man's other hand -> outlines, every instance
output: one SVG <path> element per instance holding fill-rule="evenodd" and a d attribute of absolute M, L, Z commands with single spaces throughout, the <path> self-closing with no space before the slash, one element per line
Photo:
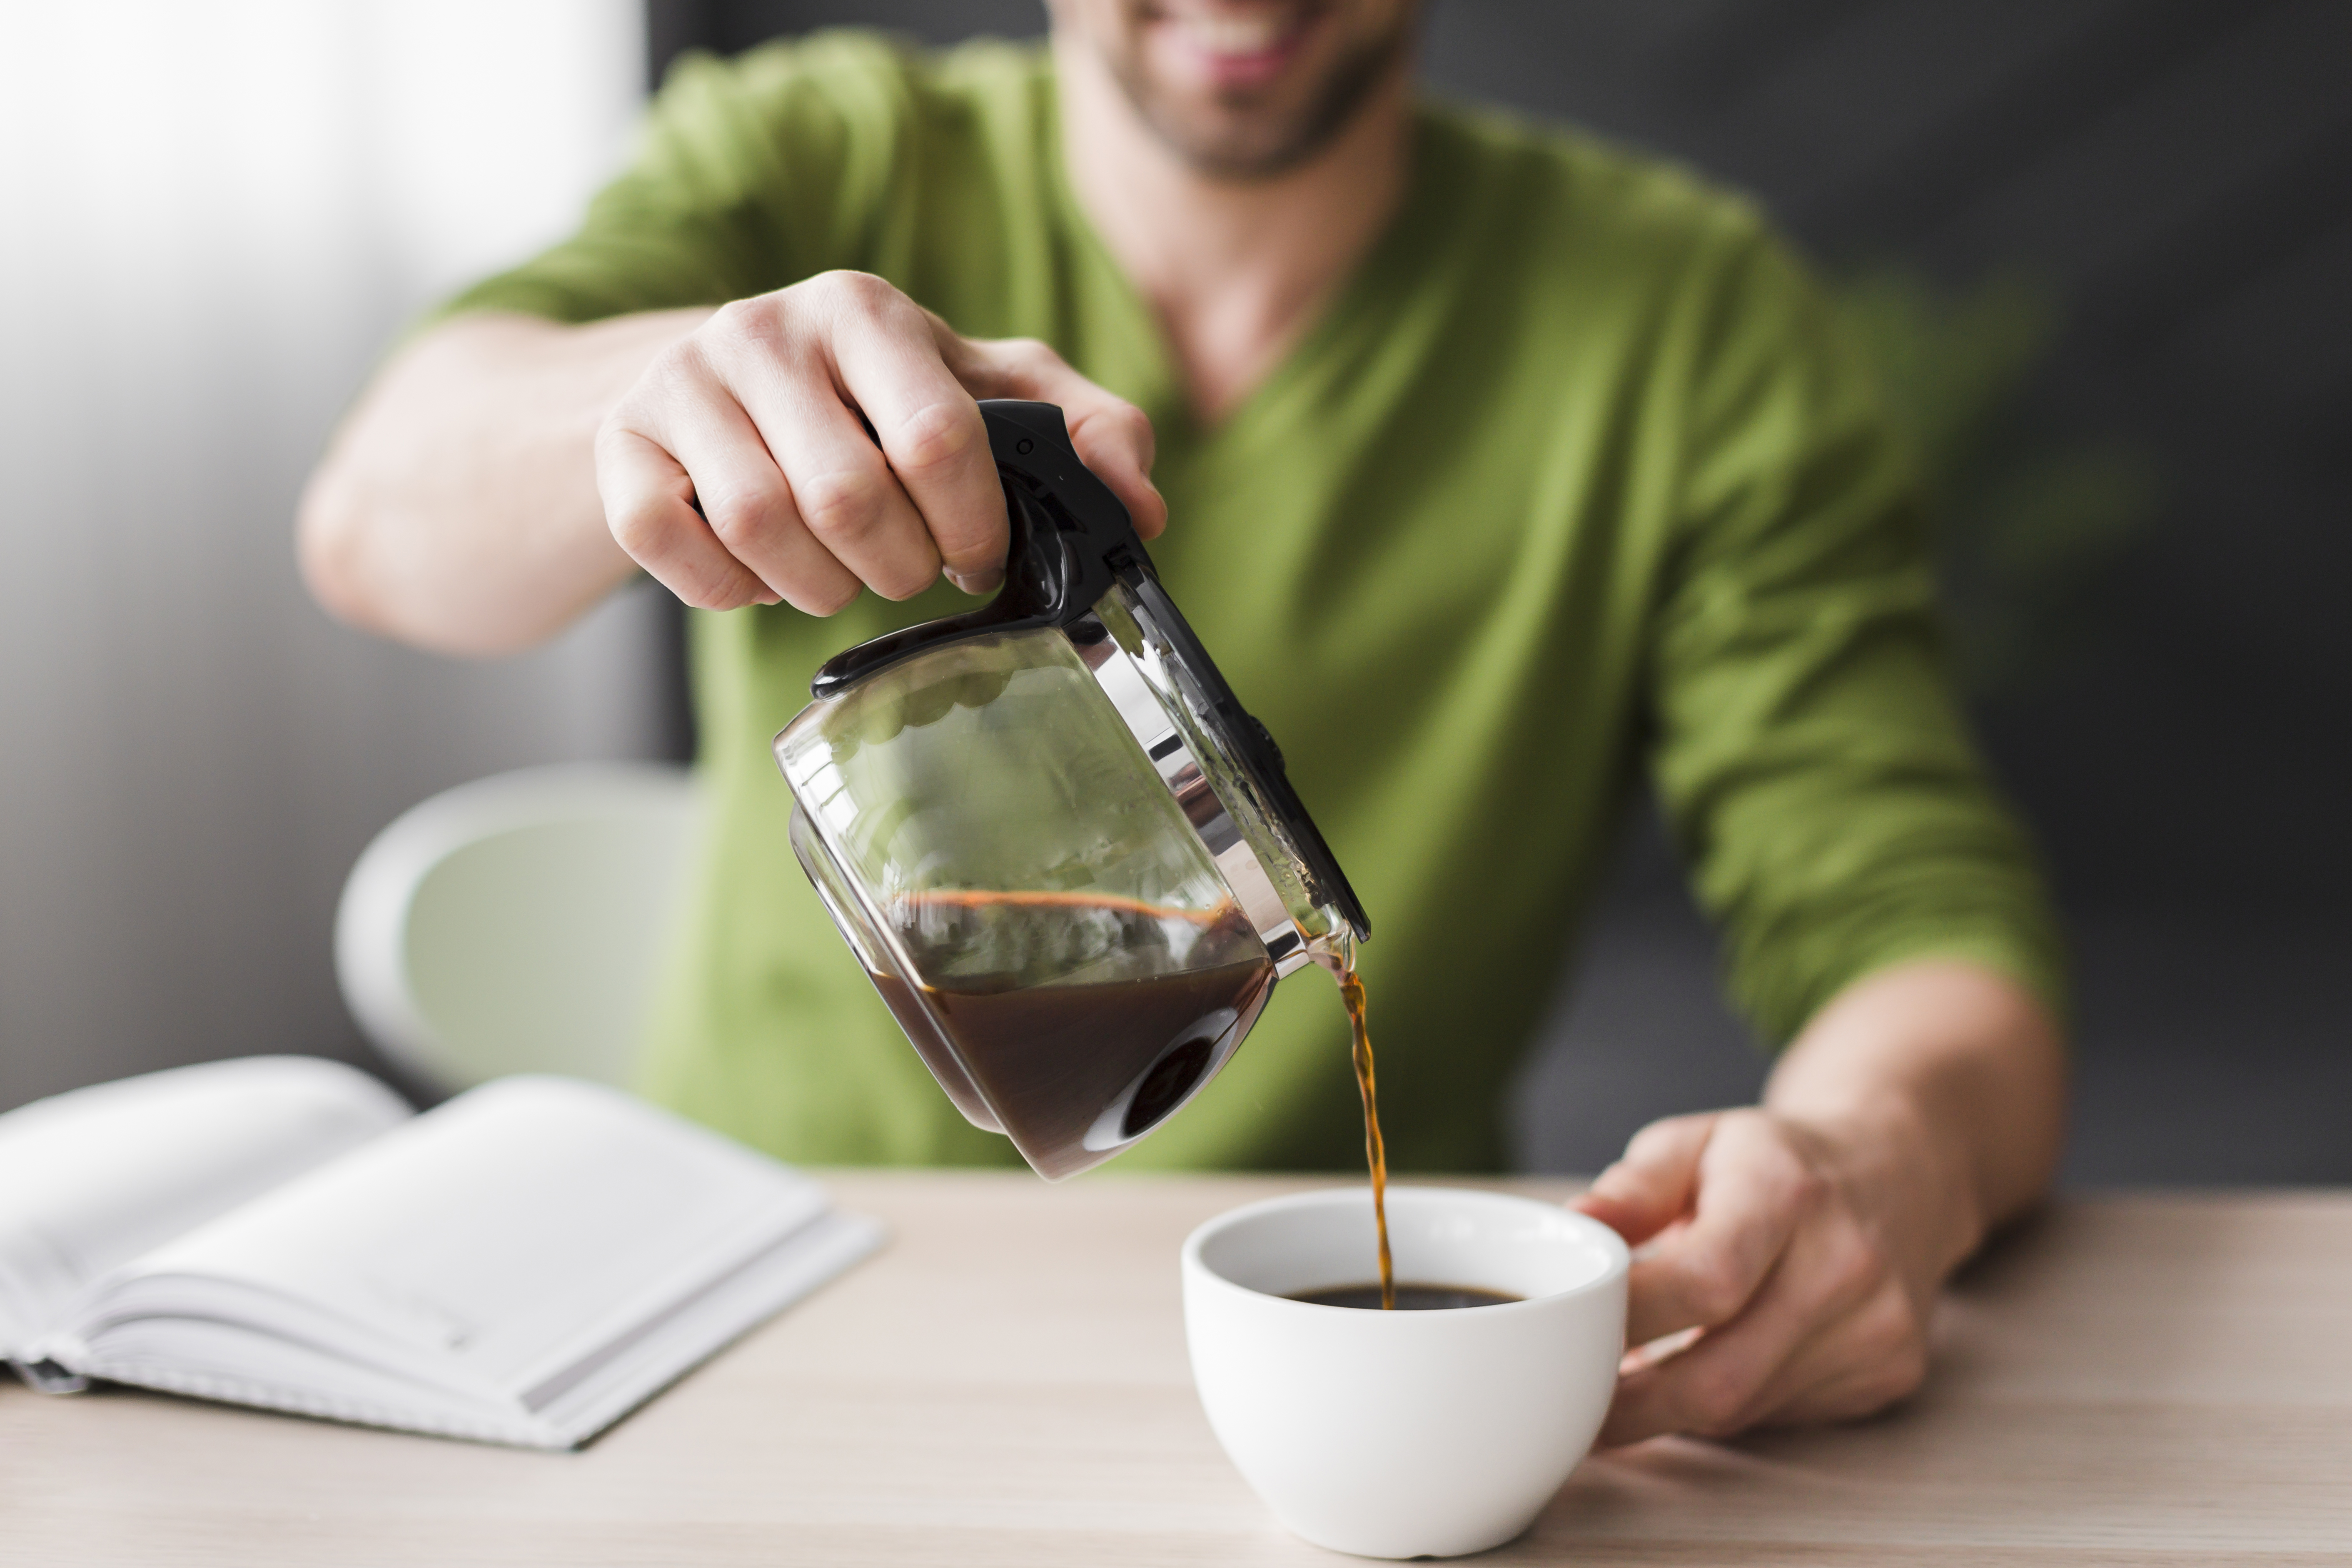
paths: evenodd
<path fill-rule="evenodd" d="M 1007 543 L 1006 511 L 976 399 L 1005 396 L 1060 404 L 1079 457 L 1119 496 L 1146 540 L 1163 529 L 1166 509 L 1150 479 L 1154 436 L 1142 413 L 1079 375 L 1045 345 L 1030 340 L 967 340 L 879 278 L 835 271 L 724 308 L 655 358 L 604 421 L 595 439 L 596 479 L 612 535 L 631 558 L 689 605 L 716 610 L 782 601 L 821 616 L 841 610 L 866 586 L 894 601 L 912 597 L 944 574 L 970 593 L 986 592 L 1001 581 Z"/>
<path fill-rule="evenodd" d="M 1941 1283 L 1993 1227 L 2024 1210 L 2045 1190 L 2062 1142 L 2066 1081 L 2059 1032 L 2040 1003 L 2007 976 L 1964 962 L 1925 959 L 1895 965 L 1859 979 L 1826 1004 L 1780 1058 L 1760 1107 L 1676 1117 L 1651 1124 L 1572 1206 L 1612 1226 L 1637 1250 L 1630 1279 L 1627 1356 L 1600 1444 L 1613 1447 L 1667 1433 L 1721 1437 L 1753 1426 L 1835 1421 L 1870 1415 L 1916 1390 L 1927 1371 L 1927 1324 Z"/>
<path fill-rule="evenodd" d="M 1600 1444 L 1612 1447 L 1670 1432 L 1720 1437 L 1759 1425 L 1831 1420 L 1866 1415 L 1914 1391 L 1926 1372 L 1925 1320 L 1938 1278 L 1932 1259 L 1906 1258 L 1894 1238 L 1880 1163 L 1829 1130 L 1810 1128 L 1757 1109 L 1679 1117 L 1649 1125 L 1574 1206 L 1611 1226 L 1639 1247 L 1630 1280 L 1627 1363 Z"/>

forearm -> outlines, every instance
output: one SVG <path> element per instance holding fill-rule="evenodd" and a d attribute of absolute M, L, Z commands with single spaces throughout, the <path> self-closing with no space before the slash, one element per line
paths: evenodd
<path fill-rule="evenodd" d="M 429 331 L 387 363 L 340 428 L 303 496 L 298 527 L 302 567 L 314 595 L 333 613 L 354 625 L 441 652 L 492 655 L 531 646 L 560 631 L 635 570 L 607 528 L 596 485 L 593 443 L 603 419 L 654 358 L 709 314 L 694 310 L 640 314 L 578 327 L 516 315 L 462 316 Z"/>
<path fill-rule="evenodd" d="M 1855 981 L 1816 1014 L 1784 1054 L 1766 1087 L 1764 1107 L 1780 1116 L 1831 1131 L 1880 1167 L 1872 1173 L 1895 1209 L 1908 1213 L 1903 1247 L 1918 1283 L 1932 1284 L 1975 1249 L 1988 1231 L 2021 1212 L 2047 1189 L 2062 1150 L 2067 1089 L 2066 1058 L 2057 1026 L 2032 996 L 2009 977 L 1972 963 L 1927 959 L 1896 964 Z"/>

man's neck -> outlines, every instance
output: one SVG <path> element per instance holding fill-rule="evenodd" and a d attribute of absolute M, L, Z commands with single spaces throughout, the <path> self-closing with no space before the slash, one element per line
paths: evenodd
<path fill-rule="evenodd" d="M 1205 425 L 1225 416 L 1276 366 L 1378 237 L 1402 198 L 1408 174 L 1411 121 L 1409 76 L 1402 69 L 1374 91 L 1339 136 L 1305 163 L 1273 178 L 1247 182 L 1212 177 L 1191 165 L 1148 127 L 1096 53 L 1083 42 L 1057 34 L 1055 49 L 1062 110 L 1063 152 L 1078 204 L 1119 265 L 1160 319 L 1192 413 Z"/>

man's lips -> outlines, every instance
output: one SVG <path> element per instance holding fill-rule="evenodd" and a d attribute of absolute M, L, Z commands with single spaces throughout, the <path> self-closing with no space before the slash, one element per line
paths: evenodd
<path fill-rule="evenodd" d="M 1177 68 L 1215 89 L 1264 86 L 1280 76 L 1299 58 L 1321 15 L 1318 7 L 1272 7 L 1244 12 L 1214 10 L 1161 15 L 1150 25 L 1154 40 Z"/>

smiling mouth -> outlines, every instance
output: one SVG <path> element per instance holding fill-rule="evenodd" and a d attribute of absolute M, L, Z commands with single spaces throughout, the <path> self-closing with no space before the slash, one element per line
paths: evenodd
<path fill-rule="evenodd" d="M 1216 6 L 1174 8 L 1155 6 L 1146 25 L 1185 67 L 1218 88 L 1262 86 L 1277 77 L 1297 59 L 1324 13 L 1322 5 L 1277 5 L 1234 8 Z"/>

